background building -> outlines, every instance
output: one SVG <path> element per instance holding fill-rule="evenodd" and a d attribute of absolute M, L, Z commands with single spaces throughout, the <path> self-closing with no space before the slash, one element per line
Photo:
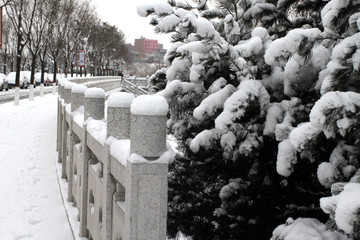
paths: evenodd
<path fill-rule="evenodd" d="M 159 44 L 157 40 L 151 39 L 147 39 L 143 37 L 134 40 L 134 47 L 130 44 L 126 45 L 130 54 L 131 58 L 133 62 L 148 62 L 159 63 L 163 61 L 163 58 L 167 50 L 163 49 L 163 44 Z"/>

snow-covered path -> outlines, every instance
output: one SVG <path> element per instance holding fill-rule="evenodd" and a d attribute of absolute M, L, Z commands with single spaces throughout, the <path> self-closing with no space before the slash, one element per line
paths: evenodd
<path fill-rule="evenodd" d="M 20 106 L 15 106 L 11 103 L 1 104 L 0 109 L 0 221 L 0 240 L 28 239 L 39 240 L 69 240 L 73 238 L 61 197 L 57 179 L 55 157 L 57 99 L 56 95 L 47 95 L 42 98 L 36 96 L 35 101 L 24 100 L 20 101 Z"/>

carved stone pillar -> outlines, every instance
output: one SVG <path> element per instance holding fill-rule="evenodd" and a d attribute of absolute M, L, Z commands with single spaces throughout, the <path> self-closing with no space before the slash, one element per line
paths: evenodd
<path fill-rule="evenodd" d="M 71 94 L 71 101 L 72 105 L 71 106 L 71 110 L 72 112 L 76 110 L 81 106 L 84 105 L 85 99 L 85 93 L 87 89 L 88 88 L 84 85 L 80 84 L 76 84 L 76 85 L 72 87 Z"/>
<path fill-rule="evenodd" d="M 130 153 L 136 153 L 146 158 L 156 158 L 166 151 L 166 128 L 168 105 L 166 101 L 163 97 L 151 95 L 142 95 L 135 99 L 131 107 L 131 132 L 130 137 L 131 141 L 130 148 Z"/>
<path fill-rule="evenodd" d="M 72 87 L 76 84 L 72 82 L 67 82 L 64 87 L 64 101 L 66 104 L 71 103 L 71 91 Z"/>
<path fill-rule="evenodd" d="M 130 115 L 131 117 L 130 109 L 131 103 L 135 97 L 132 93 L 120 92 L 118 93 L 111 94 L 108 100 L 107 121 L 107 137 L 112 136 L 120 140 L 123 139 L 130 139 Z"/>
<path fill-rule="evenodd" d="M 105 92 L 103 89 L 97 88 L 90 88 L 86 90 L 85 95 L 85 103 L 84 108 L 85 106 L 85 112 L 84 121 L 86 121 L 90 116 L 94 119 L 99 120 L 104 119 L 105 98 Z"/>

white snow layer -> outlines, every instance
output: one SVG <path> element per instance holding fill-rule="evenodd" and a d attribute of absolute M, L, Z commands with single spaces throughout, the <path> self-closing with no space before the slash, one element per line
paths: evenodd
<path fill-rule="evenodd" d="M 337 226 L 347 234 L 353 234 L 355 225 L 358 224 L 358 220 L 360 205 L 360 183 L 349 183 L 344 186 L 344 190 L 339 194 L 334 196 L 322 198 L 320 200 L 320 205 L 324 212 L 328 214 L 335 215 L 335 221 Z"/>
<path fill-rule="evenodd" d="M 316 219 L 310 218 L 299 218 L 295 220 L 288 218 L 285 224 L 278 226 L 273 232 L 272 238 L 269 240 L 276 240 L 280 239 L 283 240 L 326 240 L 346 240 L 349 238 L 345 235 L 340 233 L 341 232 L 327 230 L 327 226 Z"/>
<path fill-rule="evenodd" d="M 180 18 L 173 14 L 170 15 L 159 19 L 158 23 L 156 27 L 158 29 L 162 32 L 168 32 L 174 29 L 177 24 L 180 23 Z"/>
<path fill-rule="evenodd" d="M 168 164 L 172 163 L 175 156 L 175 154 L 172 148 L 168 142 L 167 143 L 167 151 L 164 152 L 158 159 L 154 160 L 148 160 L 141 156 L 135 153 L 131 154 L 130 153 L 130 144 L 131 144 L 129 139 L 118 140 L 118 139 L 111 137 L 110 137 L 107 142 L 110 146 L 110 152 L 111 156 L 118 160 L 124 167 L 127 167 L 127 161 L 130 161 L 132 163 L 164 163 Z"/>
<path fill-rule="evenodd" d="M 239 89 L 228 98 L 227 99 L 224 104 L 224 110 L 215 120 L 215 126 L 217 130 L 221 133 L 226 133 L 229 127 L 236 119 L 240 119 L 244 116 L 246 109 L 251 101 L 259 100 L 260 110 L 259 114 L 264 115 L 267 109 L 270 100 L 270 96 L 262 84 L 257 81 L 253 80 L 246 80 L 241 82 L 238 88 Z"/>
<path fill-rule="evenodd" d="M 316 136 L 320 134 L 321 130 L 320 130 L 315 127 L 309 122 L 305 123 L 303 123 L 298 126 L 291 131 L 289 137 L 291 143 L 296 150 L 299 151 L 303 150 L 309 141 L 313 140 Z"/>
<path fill-rule="evenodd" d="M 284 65 L 291 54 L 298 52 L 302 42 L 306 37 L 309 41 L 313 41 L 321 35 L 321 31 L 315 27 L 311 29 L 296 29 L 292 30 L 284 37 L 276 40 L 271 43 L 264 56 L 266 63 L 270 65 Z"/>
<path fill-rule="evenodd" d="M 126 162 L 129 158 L 130 154 L 130 141 L 129 139 L 117 140 L 116 138 L 116 140 L 111 143 L 113 144 L 110 144 L 110 152 L 111 156 L 112 156 L 119 161 L 122 165 L 126 167 Z"/>
<path fill-rule="evenodd" d="M 204 87 L 202 83 L 184 82 L 179 81 L 181 80 L 175 80 L 170 82 L 169 82 L 164 90 L 157 93 L 156 95 L 164 97 L 169 104 L 172 100 L 173 96 L 177 93 L 182 93 L 182 94 L 194 92 L 198 94 L 202 93 L 205 91 Z"/>
<path fill-rule="evenodd" d="M 234 46 L 234 50 L 239 52 L 239 56 L 248 58 L 249 57 L 253 55 L 257 55 L 258 54 L 262 51 L 263 47 L 262 40 L 260 37 L 256 36 L 254 36 L 244 43 L 243 44 Z"/>
<path fill-rule="evenodd" d="M 84 106 L 81 106 L 73 112 L 71 113 L 73 117 L 73 121 L 76 123 L 81 127 L 83 126 L 84 118 Z"/>
<path fill-rule="evenodd" d="M 77 84 L 73 82 L 68 82 L 70 81 L 66 82 L 65 87 L 63 88 L 68 89 L 73 89 L 71 88 Z"/>
<path fill-rule="evenodd" d="M 134 99 L 131 105 L 131 113 L 137 115 L 166 115 L 169 107 L 167 102 L 164 97 L 162 97 L 158 95 L 141 95 Z"/>
<path fill-rule="evenodd" d="M 317 173 L 318 179 L 321 185 L 322 185 L 327 188 L 330 188 L 331 186 L 336 180 L 338 173 L 338 172 L 336 168 L 334 165 L 328 162 L 323 162 L 318 166 Z"/>
<path fill-rule="evenodd" d="M 85 94 L 85 98 L 105 98 L 105 93 L 104 89 L 93 87 L 95 88 L 90 88 L 86 90 Z"/>
<path fill-rule="evenodd" d="M 88 88 L 84 85 L 82 84 L 76 84 L 71 88 L 71 92 L 74 93 L 82 93 L 84 94 Z"/>
<path fill-rule="evenodd" d="M 354 121 L 347 120 L 345 122 L 338 121 L 346 118 L 347 113 L 354 113 L 360 106 L 360 94 L 353 92 L 328 92 L 321 97 L 315 104 L 312 109 L 310 115 L 310 121 L 312 125 L 319 129 L 321 129 L 328 138 L 335 136 L 336 132 L 340 129 L 340 133 L 344 135 L 352 124 L 350 124 Z M 337 113 L 336 116 L 332 116 L 328 113 L 333 113 Z M 333 121 L 331 122 L 327 121 L 331 118 Z"/>
<path fill-rule="evenodd" d="M 132 102 L 135 98 L 135 95 L 131 93 L 121 92 L 115 92 L 117 93 L 112 93 L 109 97 L 107 102 L 107 106 L 110 107 L 126 108 L 130 108 Z"/>
<path fill-rule="evenodd" d="M 50 239 L 55 240 L 74 239 L 72 234 L 65 211 L 60 192 L 56 171 L 56 154 L 55 150 L 56 140 L 56 117 L 57 95 L 46 95 L 42 98 L 36 97 L 34 101 L 21 100 L 20 105 L 15 107 L 13 103 L 0 104 L 0 153 L 1 159 L 0 164 L 1 174 L 0 187 L 1 191 L 0 196 L 0 239 L 5 240 L 23 239 L 32 240 L 43 240 Z"/>
<path fill-rule="evenodd" d="M 206 149 L 210 148 L 215 139 L 216 141 L 219 137 L 219 136 L 215 130 L 203 130 L 203 131 L 196 135 L 196 137 L 191 141 L 190 148 L 194 153 L 197 153 L 199 151 L 200 147 L 204 147 Z"/>
<path fill-rule="evenodd" d="M 219 41 L 220 37 L 220 35 L 215 29 L 212 23 L 208 20 L 204 18 L 198 17 L 193 12 L 189 12 L 184 18 L 181 24 L 179 24 L 186 28 L 187 27 L 191 24 L 196 30 L 196 32 L 200 37 L 205 38 L 212 39 L 216 41 Z"/>
<path fill-rule="evenodd" d="M 139 16 L 144 17 L 148 16 L 149 14 L 153 12 L 160 15 L 165 14 L 169 15 L 169 14 L 173 13 L 173 9 L 169 4 L 163 3 L 154 3 L 152 4 L 145 4 L 137 7 L 137 12 Z"/>
<path fill-rule="evenodd" d="M 155 163 L 170 164 L 173 162 L 175 155 L 176 154 L 172 151 L 165 151 L 158 159 L 154 160 L 148 160 L 145 158 L 135 153 L 131 154 L 130 157 L 129 161 L 132 163 L 150 163 L 148 164 Z"/>
<path fill-rule="evenodd" d="M 97 120 L 90 118 L 87 121 L 87 129 L 88 133 L 92 136 L 102 145 L 104 145 L 106 140 L 106 124 L 105 120 Z"/>
<path fill-rule="evenodd" d="M 224 87 L 226 86 L 227 82 L 227 80 L 225 78 L 221 77 L 220 78 L 214 81 L 211 85 L 208 90 L 209 94 L 215 93 L 216 92 L 220 90 Z"/>
<path fill-rule="evenodd" d="M 236 90 L 234 86 L 229 84 L 220 90 L 210 95 L 203 100 L 199 106 L 194 109 L 193 115 L 196 119 L 201 120 L 204 116 L 211 117 L 220 109 L 223 108 L 224 103 L 229 96 L 233 94 Z"/>
<path fill-rule="evenodd" d="M 277 171 L 279 175 L 286 177 L 290 176 L 294 170 L 293 167 L 297 162 L 297 159 L 296 150 L 291 144 L 289 139 L 287 139 L 279 143 L 278 148 L 278 152 L 276 166 Z"/>

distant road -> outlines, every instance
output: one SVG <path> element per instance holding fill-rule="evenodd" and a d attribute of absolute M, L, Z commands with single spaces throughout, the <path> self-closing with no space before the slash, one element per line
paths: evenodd
<path fill-rule="evenodd" d="M 14 101 L 14 97 L 15 91 L 14 89 L 9 89 L 8 91 L 4 91 L 4 90 L 0 92 L 0 104 L 6 103 L 9 102 Z M 20 99 L 30 98 L 29 97 L 29 89 L 20 89 Z M 52 85 L 48 87 L 44 87 L 44 94 L 52 93 L 53 89 Z M 34 89 L 34 94 L 35 96 L 39 96 L 40 94 L 40 88 L 39 86 Z M 56 88 L 57 90 L 57 87 Z"/>

